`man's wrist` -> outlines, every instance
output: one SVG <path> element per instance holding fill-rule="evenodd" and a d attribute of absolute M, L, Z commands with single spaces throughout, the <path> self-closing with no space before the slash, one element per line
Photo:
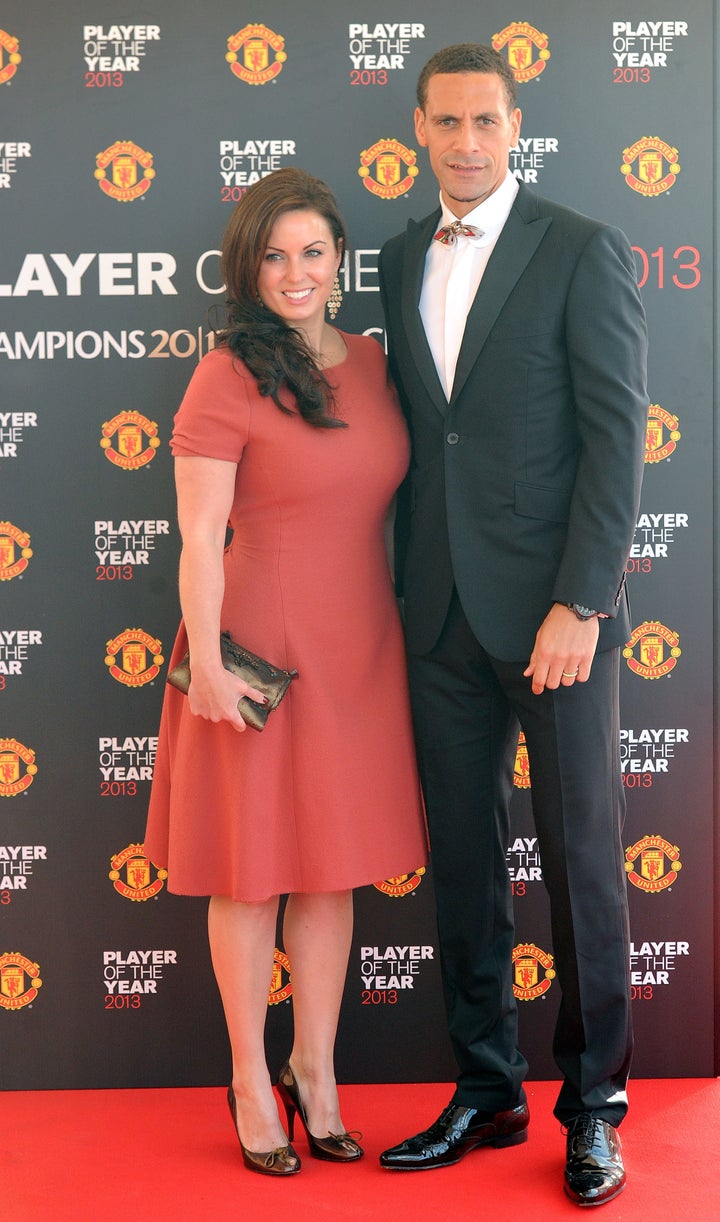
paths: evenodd
<path fill-rule="evenodd" d="M 598 611 L 583 604 L 572 602 L 562 603 L 575 615 L 577 619 L 584 622 L 589 620 L 598 616 Z"/>

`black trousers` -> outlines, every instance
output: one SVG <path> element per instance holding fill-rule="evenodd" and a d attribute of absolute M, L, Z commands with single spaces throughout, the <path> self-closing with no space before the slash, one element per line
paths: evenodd
<path fill-rule="evenodd" d="M 591 1111 L 617 1127 L 627 1111 L 626 1087 L 632 1053 L 627 896 L 621 836 L 625 808 L 619 757 L 619 649 L 597 653 L 588 682 L 534 695 L 523 673 L 528 660 L 508 663 L 490 657 L 474 637 L 455 592 L 439 642 L 429 655 L 409 657 L 410 686 L 421 776 L 427 805 L 443 979 L 449 1027 L 459 1070 L 454 1102 L 484 1110 L 500 1110 L 521 1100 L 527 1065 L 517 1046 L 517 1004 L 512 990 L 513 908 L 506 856 L 510 838 L 509 806 L 519 726 L 525 733 L 530 766 L 532 804 L 545 886 L 550 897 L 553 952 L 562 997 L 552 1050 L 563 1079 L 554 1113 L 562 1123 L 582 1111 Z"/>

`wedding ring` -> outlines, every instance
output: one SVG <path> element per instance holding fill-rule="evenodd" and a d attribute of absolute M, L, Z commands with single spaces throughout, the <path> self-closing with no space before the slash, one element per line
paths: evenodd
<path fill-rule="evenodd" d="M 573 672 L 568 672 L 564 670 L 562 672 L 562 677 L 574 678 L 578 675 L 579 671 L 579 667 Z"/>

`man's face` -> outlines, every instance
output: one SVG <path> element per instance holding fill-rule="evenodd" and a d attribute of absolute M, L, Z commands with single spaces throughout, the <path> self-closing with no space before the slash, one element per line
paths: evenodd
<path fill-rule="evenodd" d="M 428 149 L 431 167 L 439 183 L 444 201 L 457 217 L 462 218 L 498 188 L 507 173 L 510 149 L 518 143 L 522 113 L 516 108 L 509 113 L 504 83 L 496 73 L 436 74 L 429 79 L 425 109 L 415 108 L 415 129 L 418 142 Z"/>

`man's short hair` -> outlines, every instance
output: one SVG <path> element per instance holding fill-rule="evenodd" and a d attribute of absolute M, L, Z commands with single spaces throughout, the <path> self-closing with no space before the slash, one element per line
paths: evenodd
<path fill-rule="evenodd" d="M 507 102 L 508 113 L 515 108 L 517 100 L 517 84 L 509 62 L 489 46 L 477 43 L 461 43 L 444 48 L 435 53 L 425 65 L 420 74 L 417 85 L 417 104 L 423 112 L 426 105 L 429 79 L 436 74 L 460 74 L 481 73 L 498 75 L 504 84 Z"/>

